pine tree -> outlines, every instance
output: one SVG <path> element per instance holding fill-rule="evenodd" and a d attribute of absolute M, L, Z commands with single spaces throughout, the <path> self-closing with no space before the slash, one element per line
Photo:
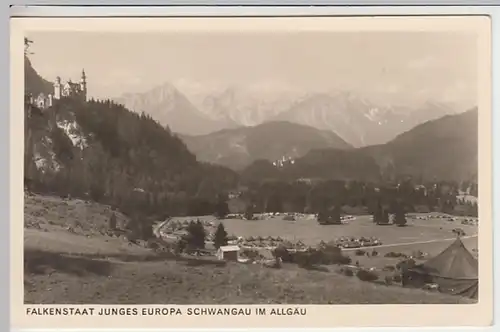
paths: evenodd
<path fill-rule="evenodd" d="M 332 210 L 329 217 L 329 220 L 331 224 L 341 224 L 341 217 L 340 208 L 337 204 Z"/>
<path fill-rule="evenodd" d="M 379 202 L 373 216 L 373 222 L 377 224 L 388 224 L 389 222 L 389 215 L 388 211 L 384 208 L 380 202 Z"/>
<path fill-rule="evenodd" d="M 197 239 L 196 244 L 197 242 L 197 248 L 204 249 L 205 247 L 206 232 L 204 227 L 200 220 L 197 220 L 196 226 L 197 230 Z"/>
<path fill-rule="evenodd" d="M 379 223 L 383 220 L 383 210 L 382 206 L 380 202 L 378 202 L 375 208 L 375 210 L 373 214 L 373 222 L 378 224 Z"/>
<path fill-rule="evenodd" d="M 328 222 L 328 214 L 323 208 L 322 210 L 318 212 L 317 219 L 318 223 L 321 224 L 327 224 Z"/>
<path fill-rule="evenodd" d="M 115 230 L 117 226 L 117 219 L 115 213 L 112 213 L 112 214 L 108 222 L 109 224 L 109 229 L 111 230 Z"/>
<path fill-rule="evenodd" d="M 218 200 L 216 204 L 215 212 L 215 216 L 219 219 L 225 219 L 225 218 L 229 213 L 229 209 L 226 198 L 222 195 L 219 195 Z"/>
<path fill-rule="evenodd" d="M 189 224 L 187 229 L 188 233 L 187 239 L 186 239 L 190 247 L 194 249 L 204 249 L 205 247 L 205 241 L 206 233 L 203 225 L 200 220 L 197 220 L 197 222 L 191 221 Z"/>
<path fill-rule="evenodd" d="M 217 249 L 228 244 L 228 239 L 227 237 L 228 235 L 223 224 L 221 223 L 220 222 L 215 233 L 214 240 L 214 244 Z"/>
<path fill-rule="evenodd" d="M 387 209 L 383 209 L 382 216 L 382 220 L 381 218 L 380 224 L 388 224 L 389 222 L 389 213 Z"/>
<path fill-rule="evenodd" d="M 398 226 L 405 226 L 407 222 L 404 210 L 401 205 L 398 205 L 396 210 L 395 213 L 394 220 L 394 224 Z"/>
<path fill-rule="evenodd" d="M 245 212 L 244 216 L 246 220 L 253 220 L 253 214 L 254 216 L 253 209 L 253 205 L 251 204 L 249 204 Z"/>
<path fill-rule="evenodd" d="M 154 237 L 153 228 L 153 224 L 150 220 L 146 219 L 141 222 L 140 227 L 141 234 L 141 238 L 146 241 Z"/>

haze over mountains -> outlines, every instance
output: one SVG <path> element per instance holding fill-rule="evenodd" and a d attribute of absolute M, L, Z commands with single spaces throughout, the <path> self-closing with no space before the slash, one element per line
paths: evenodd
<path fill-rule="evenodd" d="M 246 127 L 237 124 L 235 118 L 220 118 L 216 120 L 201 112 L 181 92 L 171 85 L 165 85 L 145 95 L 127 95 L 125 99 L 137 108 L 153 105 L 157 105 L 156 111 L 166 115 L 162 121 L 172 120 L 171 125 L 194 130 L 198 124 L 208 123 L 215 132 L 195 136 L 178 134 L 195 160 L 217 164 L 239 170 L 244 177 L 299 179 L 304 178 L 326 178 L 379 180 L 383 177 L 410 175 L 416 178 L 446 180 L 469 180 L 477 178 L 478 166 L 478 108 L 461 113 L 443 116 L 438 119 L 426 121 L 403 133 L 386 143 L 357 148 L 330 130 L 323 130 L 297 123 L 273 120 L 288 111 L 283 111 L 259 125 Z M 416 122 L 421 121 L 429 116 L 438 117 L 440 112 L 430 114 L 431 110 L 450 110 L 446 106 L 428 103 L 420 112 L 410 112 L 410 108 L 384 113 L 374 111 L 365 113 L 365 117 L 377 122 L 394 123 L 404 115 Z M 34 93 L 44 92 L 50 88 L 51 83 L 41 77 L 26 59 L 25 64 L 26 91 Z M 83 115 L 87 114 L 91 120 L 102 125 L 100 117 L 115 117 L 126 111 L 114 105 L 115 111 L 109 110 L 101 104 L 92 102 L 92 107 L 105 108 L 107 111 L 79 112 Z M 46 145 L 48 134 L 43 133 L 37 140 L 41 159 L 45 154 L 48 161 L 54 153 Z M 69 146 L 77 143 L 68 141 L 86 142 L 87 138 L 79 130 L 73 129 L 66 133 Z M 115 120 L 108 119 L 107 127 L 101 131 L 104 138 L 121 131 Z M 295 162 L 279 170 L 271 162 L 283 156 L 292 157 Z M 152 126 L 169 139 L 154 142 L 155 147 L 171 144 L 174 136 L 164 133 L 162 127 Z M 89 124 L 72 118 L 61 125 L 64 130 L 69 130 L 66 122 L 72 122 L 74 128 L 85 127 Z M 148 122 L 147 117 L 129 118 L 138 127 L 139 120 Z M 307 98 L 292 106 L 290 113 L 295 112 L 301 103 L 305 103 Z M 330 101 L 336 98 L 323 95 L 317 100 Z M 345 93 L 335 100 L 352 100 Z M 114 144 L 113 149 L 126 149 L 120 144 Z M 350 117 L 337 115 L 341 119 L 354 119 Z M 234 128 L 218 130 L 226 125 Z M 139 143 L 135 142 L 138 151 L 142 149 Z M 81 107 L 70 103 L 71 109 Z M 180 146 L 180 140 L 176 139 L 175 146 Z M 366 103 L 355 99 L 360 106 Z M 266 115 L 264 111 L 252 113 Z M 329 119 L 325 110 L 324 119 Z M 336 119 L 334 112 L 330 119 Z M 176 120 L 175 116 L 185 116 Z M 129 135 L 125 129 L 123 136 Z"/>
<path fill-rule="evenodd" d="M 200 135 L 237 125 L 227 121 L 222 121 L 206 115 L 201 112 L 193 105 L 189 99 L 174 86 L 168 83 L 166 83 L 144 93 L 134 93 L 125 94 L 119 98 L 115 98 L 115 101 L 136 112 L 144 112 L 152 117 L 164 126 L 169 126 L 172 131 L 179 133 L 186 133 L 194 135 Z"/>
<path fill-rule="evenodd" d="M 305 125 L 322 130 L 329 130 L 354 147 L 386 143 L 398 135 L 423 122 L 461 111 L 450 104 L 431 101 L 416 105 L 383 105 L 374 103 L 360 95 L 343 91 L 329 91 L 307 92 L 288 86 L 270 83 L 260 85 L 242 86 L 205 85 L 184 81 L 174 83 L 167 83 L 142 93 L 129 93 L 113 99 L 136 112 L 145 112 L 173 131 L 183 135 L 205 135 L 223 129 L 258 125 L 267 122 L 288 122 Z"/>
<path fill-rule="evenodd" d="M 264 123 L 256 126 L 222 130 L 208 135 L 194 136 L 181 135 L 189 150 L 195 154 L 199 160 L 222 165 L 235 169 L 242 169 L 257 160 L 262 159 L 273 161 L 283 157 L 298 158 L 315 149 L 323 149 L 330 148 L 343 150 L 353 148 L 332 131 L 320 130 L 307 126 L 284 121 Z"/>
<path fill-rule="evenodd" d="M 311 127 L 287 122 L 269 122 L 257 126 L 225 130 L 202 136 L 181 136 L 190 151 L 194 153 L 199 160 L 222 165 L 242 172 L 245 176 L 253 179 L 262 178 L 294 179 L 305 178 L 362 179 L 368 181 L 376 181 L 406 175 L 421 179 L 436 179 L 447 180 L 460 179 L 473 180 L 477 179 L 478 165 L 478 109 L 474 108 L 459 114 L 449 115 L 423 123 L 384 144 L 355 148 L 351 146 L 330 131 L 321 131 Z M 294 162 L 280 169 L 273 166 L 272 162 L 282 157 L 291 157 Z"/>

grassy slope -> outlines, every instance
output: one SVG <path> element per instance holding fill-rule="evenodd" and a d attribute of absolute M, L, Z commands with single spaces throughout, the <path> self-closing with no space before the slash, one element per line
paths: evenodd
<path fill-rule="evenodd" d="M 298 157 L 304 155 L 313 149 L 333 148 L 338 149 L 348 149 L 353 148 L 333 132 L 322 130 L 307 126 L 283 121 L 268 122 L 252 127 L 242 127 L 231 129 L 227 129 L 200 136 L 183 136 L 182 138 L 189 148 L 200 160 L 223 165 L 235 169 L 242 169 L 256 160 L 263 159 L 273 161 L 284 156 Z"/>
<path fill-rule="evenodd" d="M 107 218 L 108 207 L 79 201 L 65 201 L 44 197 L 26 199 L 25 212 L 26 225 L 25 232 L 25 265 L 24 278 L 26 303 L 163 304 L 180 304 L 197 303 L 201 304 L 302 303 L 346 304 L 373 303 L 469 303 L 466 299 L 440 294 L 363 282 L 355 278 L 344 277 L 334 272 L 337 267 L 331 267 L 331 272 L 311 271 L 287 265 L 282 270 L 271 269 L 256 265 L 246 265 L 234 263 L 223 266 L 211 264 L 200 264 L 190 260 L 160 257 L 156 256 L 150 251 L 139 246 L 129 245 L 121 239 L 107 237 L 94 230 L 104 225 Z M 82 224 L 89 221 L 93 226 L 81 231 L 75 230 L 77 234 L 70 233 L 63 227 L 67 224 Z"/>

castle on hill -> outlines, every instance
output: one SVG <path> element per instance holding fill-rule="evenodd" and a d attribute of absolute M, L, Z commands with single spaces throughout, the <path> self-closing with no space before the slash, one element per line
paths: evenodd
<path fill-rule="evenodd" d="M 84 69 L 82 72 L 80 82 L 72 82 L 70 78 L 66 83 L 62 84 L 61 82 L 61 78 L 58 76 L 53 86 L 54 88 L 54 92 L 47 95 L 41 92 L 37 97 L 30 96 L 30 100 L 31 104 L 36 105 L 38 108 L 43 109 L 47 108 L 53 105 L 54 100 L 58 100 L 65 97 L 73 97 L 80 98 L 84 101 L 88 100 L 87 99 L 87 86 L 86 75 Z"/>

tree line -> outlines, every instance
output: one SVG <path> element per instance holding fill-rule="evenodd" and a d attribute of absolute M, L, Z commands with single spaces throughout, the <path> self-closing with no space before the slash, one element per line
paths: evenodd
<path fill-rule="evenodd" d="M 271 181 L 255 182 L 247 186 L 241 195 L 241 199 L 249 202 L 255 212 L 287 212 L 310 213 L 324 213 L 329 210 L 335 214 L 339 214 L 341 209 L 348 211 L 373 214 L 381 205 L 390 213 L 395 214 L 399 208 L 407 212 L 428 212 L 437 211 L 452 214 L 461 214 L 471 216 L 477 216 L 477 202 L 470 202 L 461 197 L 460 193 L 468 193 L 473 196 L 477 196 L 477 184 L 465 181 L 461 183 L 451 182 L 430 182 L 422 184 L 417 184 L 411 179 L 406 179 L 399 182 L 375 183 L 356 181 L 329 180 L 312 182 L 308 181 Z"/>

